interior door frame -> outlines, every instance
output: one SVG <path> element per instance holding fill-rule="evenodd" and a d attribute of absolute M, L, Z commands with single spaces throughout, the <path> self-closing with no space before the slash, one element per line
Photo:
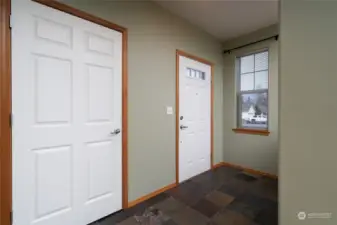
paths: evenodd
<path fill-rule="evenodd" d="M 0 27 L 0 73 L 0 140 L 0 213 L 0 225 L 10 225 L 11 221 L 12 193 L 12 180 L 11 145 L 11 130 L 10 126 L 11 100 L 11 43 L 10 20 L 10 0 L 0 0 L 0 18 L 1 22 Z"/>
<path fill-rule="evenodd" d="M 214 141 L 213 134 L 214 126 L 213 122 L 214 112 L 214 64 L 211 62 L 205 59 L 199 57 L 177 49 L 176 52 L 176 183 L 178 186 L 179 182 L 179 102 L 180 95 L 179 86 L 179 77 L 180 79 L 179 69 L 180 65 L 179 56 L 183 56 L 190 59 L 209 65 L 211 68 L 211 79 L 210 108 L 211 106 L 210 113 L 210 131 L 211 135 L 210 142 L 211 140 L 210 147 L 210 161 L 211 169 L 214 168 L 213 150 L 214 146 Z"/>
<path fill-rule="evenodd" d="M 1 37 L 0 46 L 0 113 L 0 163 L 0 213 L 0 225 L 10 225 L 12 217 L 11 213 L 12 207 L 12 172 L 11 123 L 11 104 L 12 100 L 11 95 L 11 45 L 11 30 L 10 26 L 11 0 L 0 0 L 0 19 L 1 17 L 0 32 Z M 55 9 L 108 28 L 122 33 L 122 206 L 124 209 L 128 207 L 128 120 L 127 116 L 128 110 L 128 73 L 127 56 L 128 32 L 127 28 L 118 25 L 67 5 L 58 1 L 52 0 L 31 0 L 33 1 Z"/>

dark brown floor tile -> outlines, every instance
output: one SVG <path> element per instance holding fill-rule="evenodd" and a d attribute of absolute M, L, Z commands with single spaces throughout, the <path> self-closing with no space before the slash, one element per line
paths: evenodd
<path fill-rule="evenodd" d="M 174 222 L 174 221 L 170 219 L 170 220 L 167 221 L 162 224 L 164 225 L 178 225 L 178 224 Z"/>
<path fill-rule="evenodd" d="M 173 188 L 165 192 L 171 196 L 175 197 L 176 196 L 180 196 L 190 192 L 190 191 L 194 189 L 199 185 L 195 183 L 189 180 L 189 181 L 184 182 Z"/>
<path fill-rule="evenodd" d="M 228 210 L 229 210 L 237 212 L 243 215 L 251 220 L 254 220 L 258 214 L 261 210 L 250 206 L 244 203 L 237 200 L 235 200 L 225 208 Z"/>
<path fill-rule="evenodd" d="M 175 220 L 173 221 L 180 225 L 207 225 L 207 224 L 209 221 L 209 219 L 205 216 L 193 209 L 189 207 L 188 207 L 186 208 L 185 208 L 179 212 L 172 215 L 172 219 Z"/>
<path fill-rule="evenodd" d="M 198 185 L 195 183 L 191 181 L 193 180 L 188 180 L 186 181 L 185 181 L 181 183 L 177 186 L 176 187 L 169 190 L 166 192 L 169 193 L 174 192 L 178 190 L 181 191 L 188 191 L 195 188 Z"/>
<path fill-rule="evenodd" d="M 251 221 L 246 217 L 236 212 L 228 210 L 225 210 L 215 215 L 212 219 L 213 222 L 217 225 L 250 225 Z"/>
<path fill-rule="evenodd" d="M 99 220 L 100 221 L 97 221 L 99 225 L 114 225 L 120 222 L 125 220 L 131 216 L 125 211 L 127 210 L 122 210 L 120 211 L 115 213 Z"/>
<path fill-rule="evenodd" d="M 175 188 L 171 189 L 168 193 L 169 194 L 173 197 L 177 199 L 190 206 L 194 205 L 194 204 L 200 200 L 207 194 L 206 190 L 199 185 L 194 182 L 190 181 L 188 181 L 183 184 L 178 186 Z"/>
<path fill-rule="evenodd" d="M 240 179 L 237 179 L 235 176 L 235 178 L 229 181 L 228 183 L 233 186 L 237 187 L 241 187 L 242 188 L 246 191 L 251 188 L 251 186 L 255 184 L 258 179 L 257 179 L 253 182 L 248 182 L 244 180 Z"/>
<path fill-rule="evenodd" d="M 208 187 L 211 190 L 209 191 L 217 189 L 222 185 L 224 184 L 225 180 L 221 174 L 214 173 L 213 171 L 209 171 L 205 173 L 204 173 L 193 178 L 192 177 L 192 181 L 197 183 L 200 185 Z"/>
<path fill-rule="evenodd" d="M 262 198 L 265 198 L 275 202 L 279 201 L 278 200 L 278 193 L 274 190 L 272 190 L 264 188 L 254 188 L 256 189 L 251 189 L 251 193 Z"/>
<path fill-rule="evenodd" d="M 143 201 L 145 202 L 142 202 L 132 207 L 125 210 L 125 212 L 128 216 L 141 215 L 149 206 L 150 208 L 150 206 L 147 201 Z"/>
<path fill-rule="evenodd" d="M 279 188 L 278 187 L 278 179 L 270 178 L 265 176 L 261 176 L 259 180 L 265 185 L 275 189 Z"/>
<path fill-rule="evenodd" d="M 174 197 L 169 197 L 163 201 L 154 205 L 153 206 L 153 207 L 162 211 L 165 215 L 170 216 L 178 212 L 187 207 L 188 206 L 178 200 L 173 198 Z"/>
<path fill-rule="evenodd" d="M 261 225 L 278 225 L 278 215 L 277 211 L 271 210 L 269 210 L 265 209 L 267 210 L 262 210 L 257 216 L 254 221 L 258 224 Z"/>
<path fill-rule="evenodd" d="M 233 196 L 223 193 L 219 191 L 215 190 L 207 195 L 206 198 L 207 199 L 217 205 L 221 207 L 224 207 L 231 203 L 235 198 Z"/>
<path fill-rule="evenodd" d="M 277 211 L 278 205 L 278 203 L 274 201 L 267 198 L 265 198 L 249 193 L 245 193 L 247 194 L 241 195 L 238 199 L 239 201 L 248 205 L 254 208 L 259 209 L 266 209 L 273 210 Z"/>
<path fill-rule="evenodd" d="M 241 173 L 251 176 L 255 177 L 257 179 L 261 179 L 263 176 L 264 178 L 264 176 L 254 173 L 252 173 L 248 171 L 242 171 Z"/>
<path fill-rule="evenodd" d="M 207 182 L 211 182 L 214 178 L 214 173 L 210 171 L 206 171 L 208 172 L 205 172 L 190 179 L 194 182 L 202 183 Z"/>
<path fill-rule="evenodd" d="M 259 196 L 267 198 L 271 200 L 277 201 L 278 199 L 278 182 L 279 181 L 268 178 L 262 178 L 260 179 L 254 183 L 251 189 L 251 192 Z"/>
<path fill-rule="evenodd" d="M 244 184 L 236 184 L 239 182 L 235 182 L 235 183 L 232 181 L 228 183 L 221 186 L 218 190 L 219 191 L 232 196 L 234 197 L 238 197 L 242 195 L 246 192 L 247 188 Z"/>
<path fill-rule="evenodd" d="M 216 182 L 214 179 L 213 182 L 204 182 L 199 184 L 200 190 L 202 193 L 206 193 L 207 194 L 219 188 L 224 182 Z"/>
<path fill-rule="evenodd" d="M 200 201 L 195 204 L 192 208 L 206 216 L 210 218 L 211 217 L 217 213 L 221 208 L 221 207 L 206 199 L 201 199 Z"/>
<path fill-rule="evenodd" d="M 259 224 L 254 221 L 250 221 L 252 222 L 248 225 L 261 225 Z"/>
<path fill-rule="evenodd" d="M 139 224 L 134 217 L 129 217 L 129 218 L 117 224 L 118 225 L 139 225 Z"/>
<path fill-rule="evenodd" d="M 275 179 L 264 176 L 264 177 L 261 178 L 261 180 L 263 180 L 266 184 L 267 185 L 271 185 L 269 186 L 277 189 L 278 187 L 278 179 Z"/>
<path fill-rule="evenodd" d="M 230 186 L 226 184 L 226 185 L 221 186 L 218 190 L 219 191 L 226 194 L 236 197 L 242 195 L 243 193 L 235 188 L 235 187 Z"/>
<path fill-rule="evenodd" d="M 266 198 L 273 201 L 277 202 L 278 200 L 278 194 L 277 190 L 266 186 L 258 182 L 257 181 L 256 185 L 252 186 L 250 189 L 250 193 L 251 193 L 257 196 L 264 198 Z"/>
<path fill-rule="evenodd" d="M 214 173 L 218 173 L 223 175 L 225 177 L 232 177 L 236 175 L 236 174 L 241 172 L 242 170 L 231 167 L 223 166 L 221 167 L 217 167 L 219 168 L 214 169 Z"/>
<path fill-rule="evenodd" d="M 146 203 L 150 206 L 151 206 L 160 202 L 163 201 L 169 197 L 170 197 L 170 195 L 164 192 L 165 193 L 162 193 L 158 195 L 147 200 Z"/>
<path fill-rule="evenodd" d="M 243 180 L 247 182 L 252 182 L 257 180 L 257 178 L 253 176 L 251 176 L 247 174 L 243 173 L 240 173 L 235 176 L 237 179 Z"/>

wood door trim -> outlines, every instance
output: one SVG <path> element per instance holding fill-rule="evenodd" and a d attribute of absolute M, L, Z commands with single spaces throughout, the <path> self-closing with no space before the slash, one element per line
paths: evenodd
<path fill-rule="evenodd" d="M 10 17 L 10 0 L 0 0 L 0 17 L 1 21 L 0 28 L 0 68 L 0 124 L 0 200 L 0 225 L 9 225 L 11 221 L 12 197 L 12 185 L 11 142 L 11 128 L 10 124 L 11 104 L 11 46 Z"/>
<path fill-rule="evenodd" d="M 215 65 L 212 62 L 197 56 L 191 54 L 180 50 L 176 50 L 177 54 L 181 56 L 183 56 L 187 58 L 193 59 L 194 60 L 208 65 L 212 67 Z"/>
<path fill-rule="evenodd" d="M 123 34 L 122 41 L 122 206 L 124 209 L 128 207 L 128 54 L 127 56 L 128 48 L 128 32 L 126 28 L 122 33 Z"/>
<path fill-rule="evenodd" d="M 11 126 L 10 122 L 11 108 L 11 36 L 10 27 L 11 0 L 0 0 L 0 19 L 1 17 L 0 32 L 1 37 L 0 46 L 0 103 L 1 107 L 0 114 L 0 147 L 0 200 L 0 225 L 10 225 L 11 220 L 10 215 L 12 207 L 12 161 L 11 154 L 12 150 L 11 145 Z M 122 207 L 127 209 L 128 203 L 128 114 L 128 88 L 127 51 L 128 33 L 127 28 L 118 25 L 69 6 L 54 0 L 32 0 L 34 1 L 66 13 L 117 31 L 122 33 Z"/>
<path fill-rule="evenodd" d="M 269 173 L 254 169 L 243 166 L 240 165 L 227 162 L 220 162 L 215 165 L 214 164 L 214 169 L 221 167 L 229 167 L 240 170 L 244 171 L 248 173 L 254 174 L 267 177 L 273 179 L 278 179 L 278 175 L 273 174 Z"/>
<path fill-rule="evenodd" d="M 114 30 L 118 31 L 122 33 L 127 30 L 127 28 L 120 26 L 109 21 L 93 15 L 85 12 L 81 10 L 77 9 L 65 4 L 58 1 L 52 0 L 31 0 L 33 1 L 44 5 L 72 15 L 91 22 L 95 23 Z"/>
<path fill-rule="evenodd" d="M 143 202 L 158 195 L 175 187 L 176 187 L 176 183 L 172 183 L 172 184 L 166 186 L 150 193 L 139 198 L 130 202 L 128 206 L 130 208 Z"/>
<path fill-rule="evenodd" d="M 180 50 L 176 50 L 176 184 L 179 184 L 179 93 L 179 56 L 183 56 L 197 61 L 208 65 L 211 67 L 211 92 L 210 96 L 211 96 L 210 102 L 211 112 L 210 120 L 211 124 L 210 130 L 211 136 L 210 151 L 210 159 L 211 169 L 213 168 L 214 156 L 214 102 L 214 64 L 211 62 L 207 60 L 193 55 Z"/>

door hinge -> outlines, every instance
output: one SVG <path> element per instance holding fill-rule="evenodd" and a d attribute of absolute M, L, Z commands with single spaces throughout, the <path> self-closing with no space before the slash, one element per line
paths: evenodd
<path fill-rule="evenodd" d="M 13 223 L 13 212 L 11 210 L 10 215 L 10 224 L 12 225 Z"/>
<path fill-rule="evenodd" d="M 10 128 L 12 128 L 13 120 L 13 114 L 10 114 L 9 117 L 9 124 Z"/>

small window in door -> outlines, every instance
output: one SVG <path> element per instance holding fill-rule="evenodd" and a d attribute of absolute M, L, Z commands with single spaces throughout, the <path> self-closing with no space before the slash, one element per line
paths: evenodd
<path fill-rule="evenodd" d="M 186 68 L 186 75 L 187 77 L 195 79 L 204 80 L 206 79 L 206 75 L 205 72 L 198 70 L 190 68 Z"/>

